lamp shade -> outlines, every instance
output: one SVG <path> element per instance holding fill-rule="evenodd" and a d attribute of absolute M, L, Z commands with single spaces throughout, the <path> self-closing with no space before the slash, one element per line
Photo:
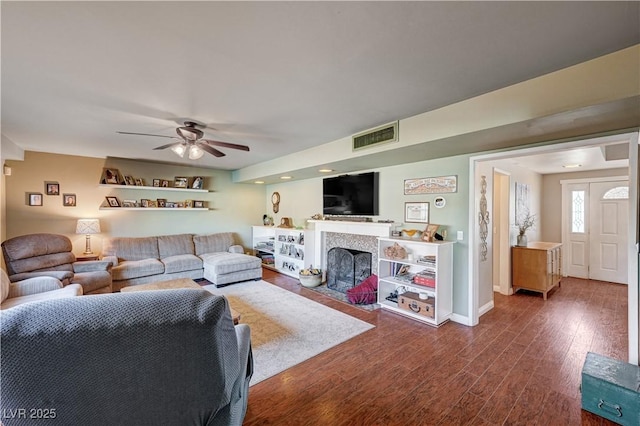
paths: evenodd
<path fill-rule="evenodd" d="M 99 219 L 80 219 L 77 221 L 76 232 L 78 234 L 97 234 L 101 232 Z"/>
<path fill-rule="evenodd" d="M 201 148 L 196 145 L 191 145 L 189 148 L 189 159 L 194 160 L 201 158 L 204 154 L 204 152 Z"/>

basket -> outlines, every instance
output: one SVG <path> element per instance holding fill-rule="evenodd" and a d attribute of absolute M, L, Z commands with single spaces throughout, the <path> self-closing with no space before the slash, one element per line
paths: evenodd
<path fill-rule="evenodd" d="M 302 286 L 307 287 L 316 287 L 320 285 L 322 281 L 322 277 L 321 273 L 316 275 L 299 275 L 299 279 Z"/>

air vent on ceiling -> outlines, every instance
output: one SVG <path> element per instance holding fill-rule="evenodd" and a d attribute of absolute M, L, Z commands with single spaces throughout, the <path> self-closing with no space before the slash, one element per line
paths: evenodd
<path fill-rule="evenodd" d="M 394 122 L 394 123 L 376 128 L 353 136 L 352 139 L 352 146 L 354 151 L 385 143 L 394 142 L 398 140 L 398 121 Z"/>

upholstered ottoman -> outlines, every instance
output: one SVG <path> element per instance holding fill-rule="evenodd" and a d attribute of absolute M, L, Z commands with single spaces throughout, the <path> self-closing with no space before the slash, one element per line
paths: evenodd
<path fill-rule="evenodd" d="M 219 252 L 217 253 L 211 253 L 200 255 L 203 261 L 204 273 L 204 278 L 218 286 L 232 283 L 250 280 L 258 280 L 262 278 L 262 265 L 261 260 L 257 257 L 239 253 Z"/>

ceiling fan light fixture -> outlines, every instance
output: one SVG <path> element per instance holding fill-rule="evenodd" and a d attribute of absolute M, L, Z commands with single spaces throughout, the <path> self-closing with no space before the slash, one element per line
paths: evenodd
<path fill-rule="evenodd" d="M 186 146 L 183 144 L 179 144 L 181 145 L 178 145 L 171 147 L 171 150 L 180 157 L 183 158 L 186 151 Z"/>
<path fill-rule="evenodd" d="M 204 150 L 203 150 L 199 147 L 196 145 L 191 145 L 189 148 L 189 159 L 194 160 L 200 159 L 204 154 Z"/>

